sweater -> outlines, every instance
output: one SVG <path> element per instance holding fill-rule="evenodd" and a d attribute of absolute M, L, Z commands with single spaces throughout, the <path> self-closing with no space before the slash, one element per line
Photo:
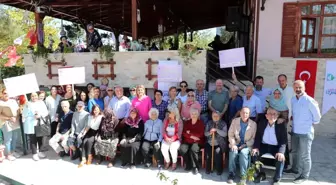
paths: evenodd
<path fill-rule="evenodd" d="M 159 119 L 153 120 L 149 119 L 151 120 L 147 120 L 144 127 L 144 139 L 148 141 L 162 141 L 162 132 L 163 124 L 161 120 Z"/>
<path fill-rule="evenodd" d="M 192 120 L 189 120 L 185 122 L 182 135 L 183 135 L 183 143 L 191 144 L 196 143 L 203 145 L 204 143 L 204 125 L 202 121 L 200 120 L 199 120 L 194 124 L 192 124 Z M 197 141 L 191 138 L 191 136 L 194 136 L 199 138 L 201 140 L 197 140 Z M 189 134 L 188 132 L 189 130 Z"/>
<path fill-rule="evenodd" d="M 71 125 L 71 132 L 70 136 L 74 136 L 74 134 L 78 135 L 83 129 L 85 129 L 88 123 L 88 119 L 89 113 L 85 111 L 80 111 L 82 112 L 75 112 L 73 115 Z"/>

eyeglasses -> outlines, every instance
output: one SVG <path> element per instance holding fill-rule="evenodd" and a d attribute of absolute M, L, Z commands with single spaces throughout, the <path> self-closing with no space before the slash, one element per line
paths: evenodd
<path fill-rule="evenodd" d="M 184 85 L 179 86 L 182 88 L 186 88 L 188 86 Z"/>
<path fill-rule="evenodd" d="M 194 97 L 194 95 L 188 95 L 188 97 Z"/>
<path fill-rule="evenodd" d="M 137 91 L 135 89 L 131 89 L 130 91 Z"/>
<path fill-rule="evenodd" d="M 111 90 L 107 90 L 107 91 L 112 92 L 114 91 L 110 89 Z"/>

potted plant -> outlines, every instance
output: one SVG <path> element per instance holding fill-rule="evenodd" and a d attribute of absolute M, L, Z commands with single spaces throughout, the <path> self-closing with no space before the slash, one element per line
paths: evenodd
<path fill-rule="evenodd" d="M 195 60 L 194 56 L 195 54 L 199 54 L 201 52 L 199 51 L 198 50 L 196 44 L 195 44 L 191 42 L 188 42 L 183 45 L 183 46 L 179 48 L 178 52 L 180 57 L 182 57 L 186 65 L 190 64 L 191 62 L 191 60 Z"/>

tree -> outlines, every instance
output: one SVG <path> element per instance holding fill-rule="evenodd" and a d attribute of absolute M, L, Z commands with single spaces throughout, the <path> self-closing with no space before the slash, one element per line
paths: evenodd
<path fill-rule="evenodd" d="M 31 12 L 11 7 L 3 5 L 0 5 L 0 52 L 7 48 L 9 46 L 13 45 L 13 41 L 17 38 L 21 36 L 25 36 L 32 27 L 35 27 L 34 14 Z M 1 78 L 10 77 L 20 75 L 24 73 L 24 69 L 22 59 L 18 61 L 16 67 L 13 67 L 4 69 L 4 65 L 8 59 L 6 58 L 0 58 L 0 62 Z M 45 41 L 45 45 L 49 44 L 48 37 L 51 34 L 53 41 L 59 41 L 58 32 L 54 25 L 57 20 L 50 17 L 45 17 L 43 23 L 44 23 Z M 27 47 L 29 44 L 29 40 L 24 38 L 22 45 L 17 47 L 18 54 L 28 53 Z M 53 48 L 56 48 L 58 43 L 53 43 Z"/>

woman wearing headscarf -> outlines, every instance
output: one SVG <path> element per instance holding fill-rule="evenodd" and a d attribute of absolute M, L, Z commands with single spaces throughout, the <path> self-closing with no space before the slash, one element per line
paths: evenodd
<path fill-rule="evenodd" d="M 183 102 L 181 114 L 183 122 L 184 121 L 190 120 L 191 117 L 190 112 L 191 109 L 195 109 L 199 111 L 200 113 L 201 109 L 201 106 L 197 100 L 196 102 L 195 93 L 193 91 L 189 91 L 187 94 L 187 99 L 184 104 Z"/>
<path fill-rule="evenodd" d="M 120 142 L 121 148 L 121 153 L 122 167 L 124 167 L 128 164 L 130 164 L 132 169 L 136 168 L 135 167 L 136 161 L 140 147 L 141 141 L 143 135 L 144 129 L 144 123 L 137 109 L 135 108 L 131 108 L 129 116 L 126 120 L 125 123 L 126 124 L 125 133 L 123 136 L 123 138 Z"/>
<path fill-rule="evenodd" d="M 270 107 L 274 109 L 280 113 L 278 114 L 280 114 L 278 119 L 278 123 L 283 123 L 287 124 L 289 120 L 288 119 L 289 110 L 286 103 L 284 96 L 282 95 L 282 91 L 276 88 L 273 92 L 270 98 Z"/>
<path fill-rule="evenodd" d="M 227 124 L 221 119 L 221 115 L 218 111 L 212 113 L 212 120 L 210 120 L 206 126 L 204 136 L 205 134 L 206 140 L 205 148 L 206 164 L 206 172 L 207 174 L 211 173 L 211 160 L 212 156 L 214 159 L 214 167 L 216 170 L 218 175 L 221 175 L 223 171 L 223 160 L 222 162 L 223 157 L 223 153 L 226 152 L 227 144 Z M 213 157 L 212 155 L 212 146 L 214 146 L 214 155 Z M 212 138 L 214 134 L 214 141 Z"/>
<path fill-rule="evenodd" d="M 119 141 L 118 137 L 118 133 L 115 129 L 119 122 L 112 109 L 105 109 L 103 112 L 104 117 L 103 118 L 100 125 L 96 139 L 94 147 L 96 155 L 100 155 L 100 159 L 98 163 L 99 164 L 100 164 L 104 157 L 109 157 L 110 161 L 109 160 L 108 168 L 112 167 L 113 165 L 114 157 L 115 159 L 117 149 L 117 145 Z"/>

